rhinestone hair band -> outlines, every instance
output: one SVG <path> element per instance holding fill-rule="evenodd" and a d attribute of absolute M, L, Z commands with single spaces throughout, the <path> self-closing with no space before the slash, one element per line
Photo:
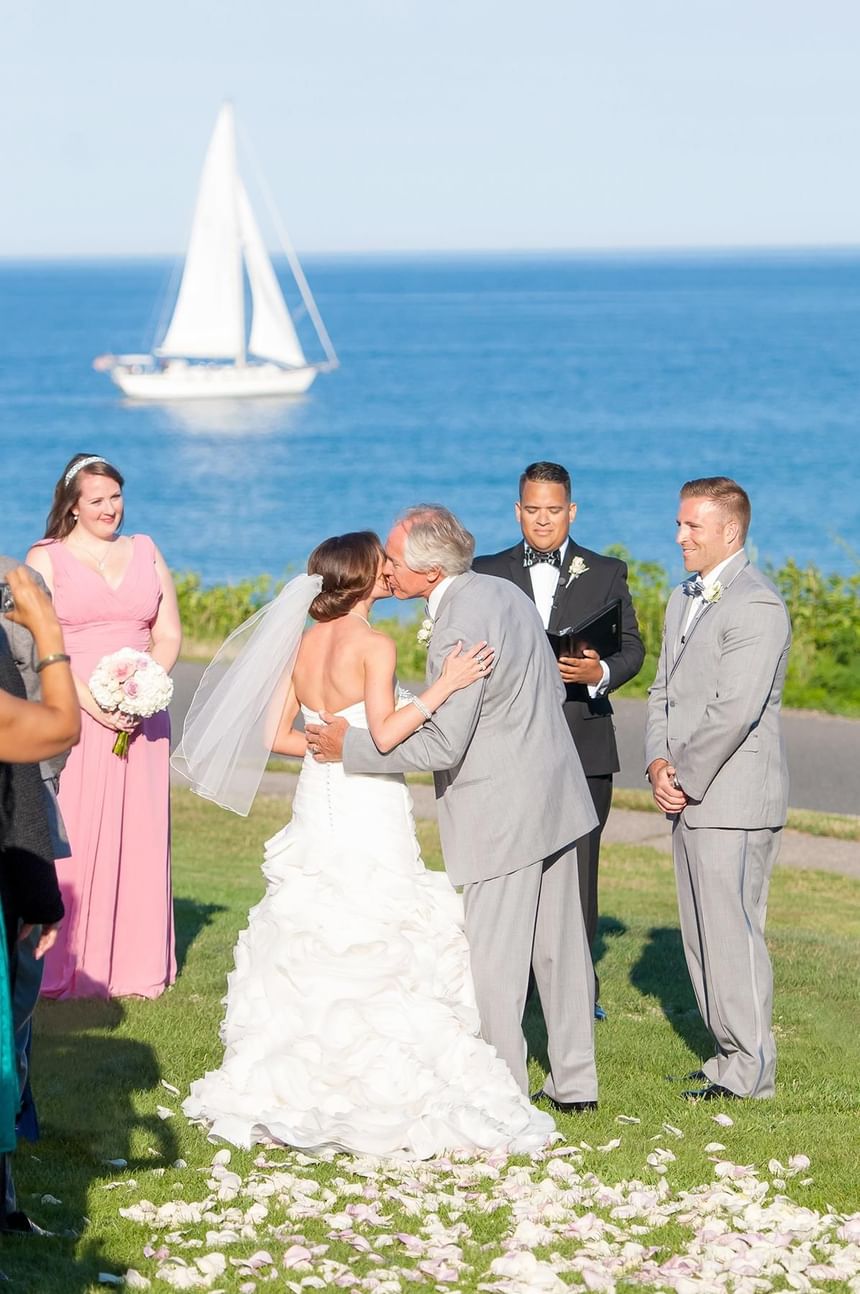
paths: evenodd
<path fill-rule="evenodd" d="M 64 485 L 68 485 L 74 476 L 81 470 L 97 462 L 105 463 L 108 461 L 101 456 L 88 456 L 75 463 L 67 472 L 64 479 Z"/>

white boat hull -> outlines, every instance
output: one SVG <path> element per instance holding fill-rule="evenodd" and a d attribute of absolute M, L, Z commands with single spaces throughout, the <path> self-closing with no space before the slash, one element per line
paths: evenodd
<path fill-rule="evenodd" d="M 300 395 L 307 391 L 317 375 L 318 367 L 311 365 L 295 369 L 285 369 L 273 364 L 254 364 L 243 366 L 173 362 L 162 369 L 150 371 L 134 371 L 134 366 L 116 365 L 111 369 L 111 378 L 127 397 L 137 400 L 174 400 L 224 398 L 239 398 Z"/>

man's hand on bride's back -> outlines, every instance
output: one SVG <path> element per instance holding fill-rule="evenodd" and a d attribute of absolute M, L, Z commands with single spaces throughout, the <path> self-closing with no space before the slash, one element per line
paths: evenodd
<path fill-rule="evenodd" d="M 341 762 L 345 734 L 350 725 L 346 720 L 323 711 L 321 715 L 322 724 L 306 724 L 305 730 L 307 735 L 308 747 L 316 762 Z"/>
<path fill-rule="evenodd" d="M 445 682 L 450 693 L 466 687 L 475 682 L 487 677 L 492 667 L 494 656 L 494 649 L 489 646 L 486 641 L 482 641 L 463 652 L 462 643 L 458 642 L 445 658 L 440 676 Z"/>

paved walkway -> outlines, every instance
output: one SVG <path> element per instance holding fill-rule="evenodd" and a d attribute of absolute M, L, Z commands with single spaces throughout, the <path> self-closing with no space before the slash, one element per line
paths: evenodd
<path fill-rule="evenodd" d="M 860 721 L 796 711 L 783 714 L 791 781 L 791 806 L 833 813 L 860 814 Z M 830 871 L 860 878 L 860 842 L 819 837 L 785 830 L 779 865 Z M 646 785 L 641 767 L 645 718 L 645 701 L 613 698 L 622 771 L 617 777 L 617 786 L 642 789 Z M 669 822 L 657 813 L 613 809 L 603 837 L 608 843 L 645 844 L 667 853 L 671 851 Z M 180 661 L 174 673 L 176 689 L 171 711 L 174 733 L 180 733 L 182 720 L 203 667 Z M 436 819 L 436 804 L 432 786 L 420 784 L 411 787 L 417 818 Z M 296 776 L 284 773 L 265 774 L 262 789 L 267 794 L 292 796 Z"/>
<path fill-rule="evenodd" d="M 800 868 L 822 870 L 860 878 L 860 842 L 838 840 L 785 830 L 778 865 Z M 607 843 L 636 844 L 649 846 L 667 854 L 671 853 L 670 823 L 658 813 L 612 809 L 603 838 Z M 433 787 L 427 784 L 410 785 L 416 818 L 435 820 L 438 815 Z M 295 773 L 265 773 L 261 786 L 261 793 L 276 796 L 292 797 L 297 779 Z M 173 774 L 174 785 L 185 785 L 183 779 Z"/>
<path fill-rule="evenodd" d="M 802 711 L 786 711 L 782 716 L 791 783 L 790 802 L 792 807 L 842 814 L 860 814 L 860 721 Z M 617 737 L 622 771 L 617 778 L 617 786 L 642 789 L 646 786 L 643 773 L 645 713 L 645 701 L 613 696 Z M 202 671 L 202 666 L 181 661 L 174 671 L 175 695 L 171 710 L 174 734 L 180 733 L 182 720 Z"/>

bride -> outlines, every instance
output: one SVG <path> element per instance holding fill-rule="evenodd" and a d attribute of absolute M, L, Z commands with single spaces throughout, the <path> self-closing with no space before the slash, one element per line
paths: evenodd
<path fill-rule="evenodd" d="M 493 651 L 484 643 L 450 652 L 441 677 L 416 698 L 405 692 L 396 706 L 395 644 L 368 623 L 372 604 L 390 593 L 382 573 L 384 553 L 376 534 L 359 532 L 326 540 L 312 553 L 307 571 L 229 639 L 202 681 L 190 710 L 175 763 L 199 793 L 244 813 L 249 809 L 269 751 L 304 757 L 289 824 L 266 844 L 263 870 L 268 886 L 237 943 L 221 1034 L 226 1049 L 221 1066 L 193 1083 L 183 1109 L 217 1136 L 243 1148 L 262 1140 L 310 1150 L 333 1149 L 373 1155 L 424 1158 L 453 1151 L 529 1153 L 541 1149 L 556 1133 L 551 1116 L 532 1107 L 493 1048 L 481 1039 L 459 897 L 444 874 L 425 870 L 417 843 L 409 793 L 401 777 L 346 774 L 340 764 L 317 764 L 308 754 L 304 735 L 292 727 L 299 712 L 312 723 L 325 710 L 368 728 L 379 750 L 388 750 L 416 730 L 457 689 L 475 684 L 491 669 Z M 307 611 L 317 623 L 302 635 Z"/>

